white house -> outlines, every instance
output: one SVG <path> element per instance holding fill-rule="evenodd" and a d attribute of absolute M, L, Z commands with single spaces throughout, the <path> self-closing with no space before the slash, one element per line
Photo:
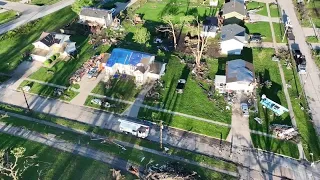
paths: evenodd
<path fill-rule="evenodd" d="M 219 28 L 218 23 L 218 18 L 216 17 L 207 17 L 203 24 L 203 28 L 201 32 L 201 36 L 204 37 L 215 37 L 217 32 Z"/>
<path fill-rule="evenodd" d="M 241 52 L 243 48 L 248 41 L 248 36 L 245 32 L 245 28 L 240 26 L 236 24 L 229 24 L 231 25 L 226 25 L 221 28 L 221 40 L 220 45 L 221 53 L 224 54 L 241 54 Z"/>
<path fill-rule="evenodd" d="M 36 42 L 32 43 L 34 46 L 34 48 L 31 54 L 31 57 L 35 60 L 42 62 L 46 61 L 48 59 L 52 56 L 56 54 L 60 54 L 60 57 L 65 58 L 67 57 L 76 50 L 75 42 L 70 41 L 70 35 L 51 33 L 43 32 L 40 37 Z"/>
<path fill-rule="evenodd" d="M 79 16 L 79 23 L 93 26 L 98 25 L 102 27 L 107 27 L 111 25 L 113 21 L 112 14 L 113 13 L 109 10 L 102 9 L 96 8 L 91 8 L 85 7 L 81 9 Z"/>
<path fill-rule="evenodd" d="M 249 94 L 253 92 L 256 86 L 253 64 L 245 61 L 241 59 L 235 59 L 237 60 L 228 61 L 226 67 L 226 76 L 216 75 L 215 80 L 215 87 L 220 93 L 229 92 L 244 93 Z"/>
<path fill-rule="evenodd" d="M 109 58 L 103 64 L 107 76 L 111 76 L 117 74 L 117 73 L 122 74 L 126 74 L 135 77 L 136 84 L 143 84 L 149 80 L 153 80 L 160 79 L 161 76 L 164 75 L 165 69 L 165 63 L 155 62 L 155 56 L 150 54 L 145 53 L 126 49 L 118 48 L 114 48 Z"/>

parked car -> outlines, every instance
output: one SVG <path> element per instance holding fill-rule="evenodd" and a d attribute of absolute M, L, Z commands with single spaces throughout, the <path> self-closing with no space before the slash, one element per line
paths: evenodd
<path fill-rule="evenodd" d="M 296 61 L 297 70 L 299 73 L 300 74 L 305 74 L 306 72 L 306 60 L 304 54 L 303 56 L 300 50 L 294 50 L 293 52 L 295 63 Z"/>
<path fill-rule="evenodd" d="M 261 35 L 256 35 L 254 34 L 250 36 L 249 42 L 251 43 L 251 42 L 255 43 L 259 43 L 262 42 L 262 39 Z"/>
<path fill-rule="evenodd" d="M 98 70 L 98 68 L 96 67 L 94 69 L 93 67 L 90 71 L 89 69 L 88 75 L 88 78 L 91 79 Z"/>
<path fill-rule="evenodd" d="M 92 98 L 91 103 L 94 104 L 101 106 L 102 102 L 100 99 L 93 99 Z"/>
<path fill-rule="evenodd" d="M 245 117 L 249 117 L 249 111 L 248 104 L 244 103 L 241 103 L 240 105 L 243 117 L 244 116 Z"/>
<path fill-rule="evenodd" d="M 117 9 L 113 8 L 109 10 L 111 11 L 110 12 L 113 14 L 114 14 L 116 10 Z"/>
<path fill-rule="evenodd" d="M 176 89 L 177 93 L 179 93 L 179 94 L 183 93 L 184 88 L 186 83 L 186 80 L 184 79 L 179 79 L 178 82 Z"/>

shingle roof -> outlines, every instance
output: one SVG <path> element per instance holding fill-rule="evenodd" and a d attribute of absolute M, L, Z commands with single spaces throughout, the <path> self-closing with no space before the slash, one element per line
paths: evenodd
<path fill-rule="evenodd" d="M 227 14 L 232 12 L 236 12 L 245 16 L 247 15 L 247 10 L 246 12 L 245 6 L 244 4 L 235 0 L 233 0 L 229 2 L 224 4 L 222 11 L 223 11 L 223 14 Z"/>
<path fill-rule="evenodd" d="M 214 26 L 218 26 L 218 18 L 213 16 L 211 17 L 206 17 L 205 21 L 202 23 L 205 25 Z"/>
<path fill-rule="evenodd" d="M 221 41 L 226 41 L 231 39 L 235 39 L 243 43 L 247 42 L 246 41 L 246 37 L 245 28 L 236 24 L 228 24 L 230 25 L 226 25 L 221 28 Z"/>
<path fill-rule="evenodd" d="M 53 34 L 47 34 L 47 35 L 40 39 L 40 43 L 41 42 L 47 46 L 49 47 L 56 43 L 59 43 L 60 41 L 59 39 L 55 39 L 55 35 Z"/>
<path fill-rule="evenodd" d="M 240 81 L 249 82 L 253 82 L 254 80 L 254 69 L 253 64 L 245 61 L 241 59 L 235 59 L 237 60 L 228 61 L 226 67 L 226 82 L 235 82 Z"/>
<path fill-rule="evenodd" d="M 86 16 L 99 18 L 103 18 L 109 16 L 107 15 L 112 13 L 108 10 L 95 8 L 91 8 L 85 7 L 86 8 L 82 8 L 80 14 L 81 15 Z"/>

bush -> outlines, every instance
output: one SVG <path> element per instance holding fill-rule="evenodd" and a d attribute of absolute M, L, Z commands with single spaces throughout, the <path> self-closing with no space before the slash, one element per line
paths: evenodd
<path fill-rule="evenodd" d="M 53 62 L 52 61 L 51 59 L 47 59 L 44 63 L 45 66 L 51 66 L 49 65 Z"/>
<path fill-rule="evenodd" d="M 72 84 L 71 87 L 75 89 L 80 89 L 80 85 L 76 83 L 77 84 Z"/>

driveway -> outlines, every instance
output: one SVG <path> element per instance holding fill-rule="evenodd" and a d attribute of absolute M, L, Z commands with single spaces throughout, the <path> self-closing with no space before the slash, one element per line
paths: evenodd
<path fill-rule="evenodd" d="M 231 142 L 236 146 L 253 147 L 252 144 L 250 133 L 249 122 L 249 117 L 244 117 L 240 106 L 240 101 L 236 101 L 232 108 L 232 116 L 231 129 L 227 138 L 227 141 Z"/>

